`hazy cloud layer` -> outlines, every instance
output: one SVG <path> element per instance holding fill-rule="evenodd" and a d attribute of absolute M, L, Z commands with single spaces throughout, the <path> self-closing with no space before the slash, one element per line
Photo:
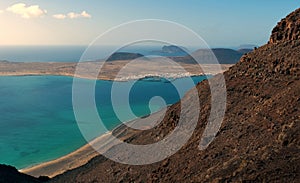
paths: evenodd
<path fill-rule="evenodd" d="M 47 14 L 47 10 L 42 9 L 38 6 L 40 5 L 35 5 L 27 6 L 26 4 L 22 3 L 17 3 L 7 8 L 6 10 L 12 13 L 19 15 L 23 18 L 29 19 L 30 18 L 42 17 L 43 16 Z"/>

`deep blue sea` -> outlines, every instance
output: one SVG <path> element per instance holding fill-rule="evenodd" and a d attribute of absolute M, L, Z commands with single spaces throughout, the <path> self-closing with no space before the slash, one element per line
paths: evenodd
<path fill-rule="evenodd" d="M 61 76 L 25 76 L 19 77 L 1 76 L 0 81 L 0 162 L 15 166 L 20 169 L 47 161 L 52 160 L 72 152 L 86 143 L 80 132 L 75 119 L 72 106 L 72 86 L 73 78 Z M 172 104 L 180 100 L 179 94 L 177 92 L 172 83 L 163 81 L 140 80 L 135 82 L 131 89 L 129 99 L 132 110 L 136 116 L 142 116 L 150 113 L 150 109 L 157 111 L 166 105 L 154 104 L 149 109 L 149 100 L 155 96 L 161 96 L 165 101 L 167 105 Z M 122 122 L 116 116 L 112 108 L 110 92 L 113 81 L 103 81 L 101 80 L 96 82 L 95 92 L 96 94 L 96 102 L 99 114 L 108 129 L 112 129 Z M 186 91 L 192 87 L 186 84 L 187 78 L 182 78 L 174 81 L 178 83 Z M 206 78 L 205 76 L 192 77 L 196 84 Z M 131 85 L 133 81 L 127 82 L 116 82 L 115 85 Z M 107 131 L 103 129 L 98 131 L 99 136 Z M 93 82 L 90 80 L 82 79 L 82 82 Z M 118 108 L 122 111 L 122 104 Z"/>
<path fill-rule="evenodd" d="M 79 61 L 82 54 L 85 51 L 86 47 L 84 46 L 0 46 L 0 60 L 4 60 L 16 62 L 77 62 Z"/>
<path fill-rule="evenodd" d="M 88 47 L 86 46 L 0 46 L 0 61 L 3 60 L 17 62 L 77 62 L 80 60 L 81 56 Z M 161 50 L 162 45 L 157 46 L 156 44 L 151 46 L 128 46 L 118 50 L 117 51 L 125 52 L 138 53 L 142 54 L 146 56 L 152 55 L 165 56 L 183 56 L 182 54 L 170 53 L 158 53 L 157 51 Z M 105 58 L 110 56 L 112 50 L 112 46 L 103 46 L 99 47 L 95 46 L 89 49 L 92 54 L 91 58 L 86 58 L 89 60 L 105 59 Z M 190 51 L 194 50 L 190 47 Z"/>

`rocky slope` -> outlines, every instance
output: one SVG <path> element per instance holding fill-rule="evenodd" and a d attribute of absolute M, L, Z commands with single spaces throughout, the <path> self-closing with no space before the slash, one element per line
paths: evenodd
<path fill-rule="evenodd" d="M 281 20 L 273 30 L 272 33 L 269 43 L 276 43 L 284 41 L 292 40 L 296 40 L 300 39 L 300 18 L 299 20 L 300 13 L 299 9 L 289 15 L 285 18 Z"/>
<path fill-rule="evenodd" d="M 134 166 L 119 164 L 107 159 L 101 155 L 91 160 L 88 164 L 55 177 L 51 182 L 243 182 L 300 182 L 300 79 L 300 36 L 299 31 L 300 9 L 299 9 L 280 22 L 273 32 L 269 43 L 246 55 L 233 67 L 224 74 L 227 88 L 227 107 L 225 117 L 219 132 L 214 140 L 207 149 L 200 151 L 198 147 L 202 133 L 207 122 L 207 118 L 210 110 L 210 92 L 208 82 L 203 82 L 197 85 L 201 107 L 198 126 L 187 144 L 178 152 L 164 161 L 149 165 L 139 166 Z M 133 136 L 125 141 L 135 144 L 147 144 L 159 140 L 171 131 L 177 123 L 180 115 L 180 102 L 170 107 L 161 124 L 152 130 L 135 132 Z M 193 96 L 187 95 L 183 100 L 193 101 Z M 220 74 L 211 79 L 219 79 Z M 187 111 L 194 111 L 190 106 Z"/>

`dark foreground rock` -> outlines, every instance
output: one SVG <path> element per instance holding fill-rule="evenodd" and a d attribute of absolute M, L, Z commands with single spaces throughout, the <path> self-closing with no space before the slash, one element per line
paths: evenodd
<path fill-rule="evenodd" d="M 3 183 L 11 183 L 15 182 L 26 183 L 39 183 L 49 181 L 49 178 L 47 177 L 41 177 L 37 178 L 33 177 L 30 176 L 25 174 L 19 173 L 17 169 L 11 166 L 5 165 L 0 165 L 0 182 Z"/>

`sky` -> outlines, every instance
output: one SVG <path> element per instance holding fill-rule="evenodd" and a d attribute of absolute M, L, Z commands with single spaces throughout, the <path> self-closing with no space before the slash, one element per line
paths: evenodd
<path fill-rule="evenodd" d="M 191 29 L 204 39 L 210 47 L 232 47 L 244 44 L 249 44 L 262 45 L 267 42 L 272 29 L 280 19 L 284 17 L 291 12 L 300 7 L 298 0 L 249 0 L 245 1 L 237 0 L 191 0 L 187 1 L 179 0 L 121 0 L 117 1 L 107 0 L 91 1 L 93 0 L 53 0 L 49 1 L 41 0 L 25 0 L 21 1 L 7 0 L 1 0 L 0 5 L 0 45 L 88 45 L 98 36 L 111 28 L 123 23 L 130 21 L 145 19 L 159 19 L 171 21 L 181 24 Z M 112 39 L 118 39 L 118 35 Z"/>

